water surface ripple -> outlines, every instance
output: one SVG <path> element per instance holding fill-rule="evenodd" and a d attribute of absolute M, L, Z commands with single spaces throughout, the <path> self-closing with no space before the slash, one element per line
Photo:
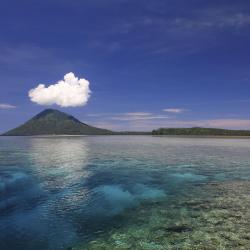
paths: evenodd
<path fill-rule="evenodd" d="M 248 234 L 249 222 L 250 141 L 246 139 L 158 137 L 144 136 L 95 136 L 69 137 L 53 136 L 49 137 L 0 137 L 0 249 L 5 250 L 84 249 L 192 249 L 191 246 L 197 246 L 197 249 L 214 249 L 219 246 L 223 249 L 247 249 L 250 243 L 250 235 Z M 239 224 L 237 230 L 233 230 L 234 219 Z"/>

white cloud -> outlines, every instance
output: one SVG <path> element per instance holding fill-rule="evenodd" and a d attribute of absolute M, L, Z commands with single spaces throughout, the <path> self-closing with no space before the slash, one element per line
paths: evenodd
<path fill-rule="evenodd" d="M 166 108 L 168 109 L 163 109 L 164 112 L 175 113 L 182 113 L 186 110 L 185 109 L 175 108 Z"/>
<path fill-rule="evenodd" d="M 90 97 L 91 91 L 89 87 L 89 81 L 83 78 L 79 80 L 72 72 L 65 75 L 63 80 L 60 81 L 47 87 L 43 84 L 39 84 L 36 88 L 29 90 L 29 96 L 32 102 L 34 102 L 40 105 L 51 105 L 55 104 L 64 107 L 71 107 L 84 106 L 87 102 Z"/>
<path fill-rule="evenodd" d="M 131 116 L 147 116 L 152 115 L 152 113 L 144 112 L 127 112 L 129 113 L 125 113 L 124 115 Z"/>
<path fill-rule="evenodd" d="M 102 123 L 105 119 L 107 121 L 111 121 L 114 123 L 118 122 L 122 122 L 126 123 L 128 122 L 148 120 L 148 121 L 153 120 L 164 120 L 169 118 L 169 116 L 160 114 L 156 114 L 147 112 L 127 112 L 125 113 L 105 113 L 99 114 L 101 113 L 93 114 L 88 114 L 87 116 L 91 118 L 92 122 L 96 122 L 99 124 L 98 118 L 102 117 Z M 109 124 L 108 127 L 110 127 L 110 124 L 108 123 Z"/>
<path fill-rule="evenodd" d="M 17 107 L 15 106 L 10 104 L 0 103 L 0 109 L 12 109 Z"/>
<path fill-rule="evenodd" d="M 140 116 L 117 116 L 111 117 L 112 120 L 127 121 L 144 120 L 148 120 L 163 119 L 167 119 L 170 117 L 161 115 L 154 115 L 150 116 L 148 115 L 144 116 L 138 115 Z"/>
<path fill-rule="evenodd" d="M 168 117 L 169 116 L 153 114 L 148 112 L 126 112 L 128 113 L 123 113 L 113 116 L 110 117 L 111 120 L 129 121 L 138 120 L 145 120 L 162 119 L 167 119 Z"/>

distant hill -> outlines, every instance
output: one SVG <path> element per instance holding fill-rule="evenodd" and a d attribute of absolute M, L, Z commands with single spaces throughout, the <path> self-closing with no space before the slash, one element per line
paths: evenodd
<path fill-rule="evenodd" d="M 22 125 L 3 134 L 5 136 L 21 136 L 44 135 L 167 135 L 208 136 L 250 136 L 250 130 L 232 130 L 213 128 L 204 128 L 200 127 L 186 128 L 161 128 L 154 130 L 151 132 L 139 132 L 129 131 L 119 132 L 115 132 L 105 129 L 97 128 L 86 124 L 81 122 L 77 119 L 70 115 L 60 111 L 53 109 L 46 109 L 32 118 Z"/>
<path fill-rule="evenodd" d="M 152 133 L 154 135 L 192 135 L 211 136 L 250 136 L 250 130 L 232 130 L 213 128 L 206 128 L 198 127 L 195 127 L 191 128 L 160 128 L 156 130 L 153 130 Z"/>
<path fill-rule="evenodd" d="M 111 134 L 114 132 L 104 129 L 102 129 L 90 126 L 81 122 L 72 116 L 60 111 L 52 109 L 46 109 L 29 120 L 24 124 L 3 134 L 3 135 L 8 136 L 20 136 L 43 135 L 102 135 Z"/>

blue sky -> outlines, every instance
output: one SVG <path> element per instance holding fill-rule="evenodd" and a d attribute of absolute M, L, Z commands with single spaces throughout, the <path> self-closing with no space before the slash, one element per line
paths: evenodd
<path fill-rule="evenodd" d="M 0 133 L 15 127 L 49 106 L 72 114 L 82 121 L 96 126 L 119 130 L 149 130 L 160 127 L 186 127 L 197 126 L 250 129 L 250 62 L 249 58 L 250 46 L 250 2 L 241 0 L 189 0 L 136 0 L 74 0 L 29 0 L 20 1 L 9 0 L 1 3 L 0 32 L 0 118 Z M 52 85 L 63 79 L 64 75 L 72 71 L 77 77 L 87 79 L 91 90 L 91 94 L 85 106 L 67 107 L 55 105 L 40 105 L 31 101 L 28 92 L 39 84 Z"/>

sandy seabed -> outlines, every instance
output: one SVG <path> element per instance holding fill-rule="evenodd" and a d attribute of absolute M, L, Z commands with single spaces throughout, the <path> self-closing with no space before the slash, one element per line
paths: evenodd
<path fill-rule="evenodd" d="M 180 249 L 190 250 L 199 249 L 215 250 L 220 249 L 250 249 L 250 181 L 226 181 L 224 182 L 214 182 L 206 184 L 189 185 L 177 196 L 172 196 L 152 202 L 143 202 L 135 208 L 129 209 L 117 216 L 116 220 L 120 221 L 119 225 L 104 233 L 100 233 L 98 237 L 86 244 L 73 247 L 72 250 L 95 250 L 130 249 L 151 250 Z"/>

